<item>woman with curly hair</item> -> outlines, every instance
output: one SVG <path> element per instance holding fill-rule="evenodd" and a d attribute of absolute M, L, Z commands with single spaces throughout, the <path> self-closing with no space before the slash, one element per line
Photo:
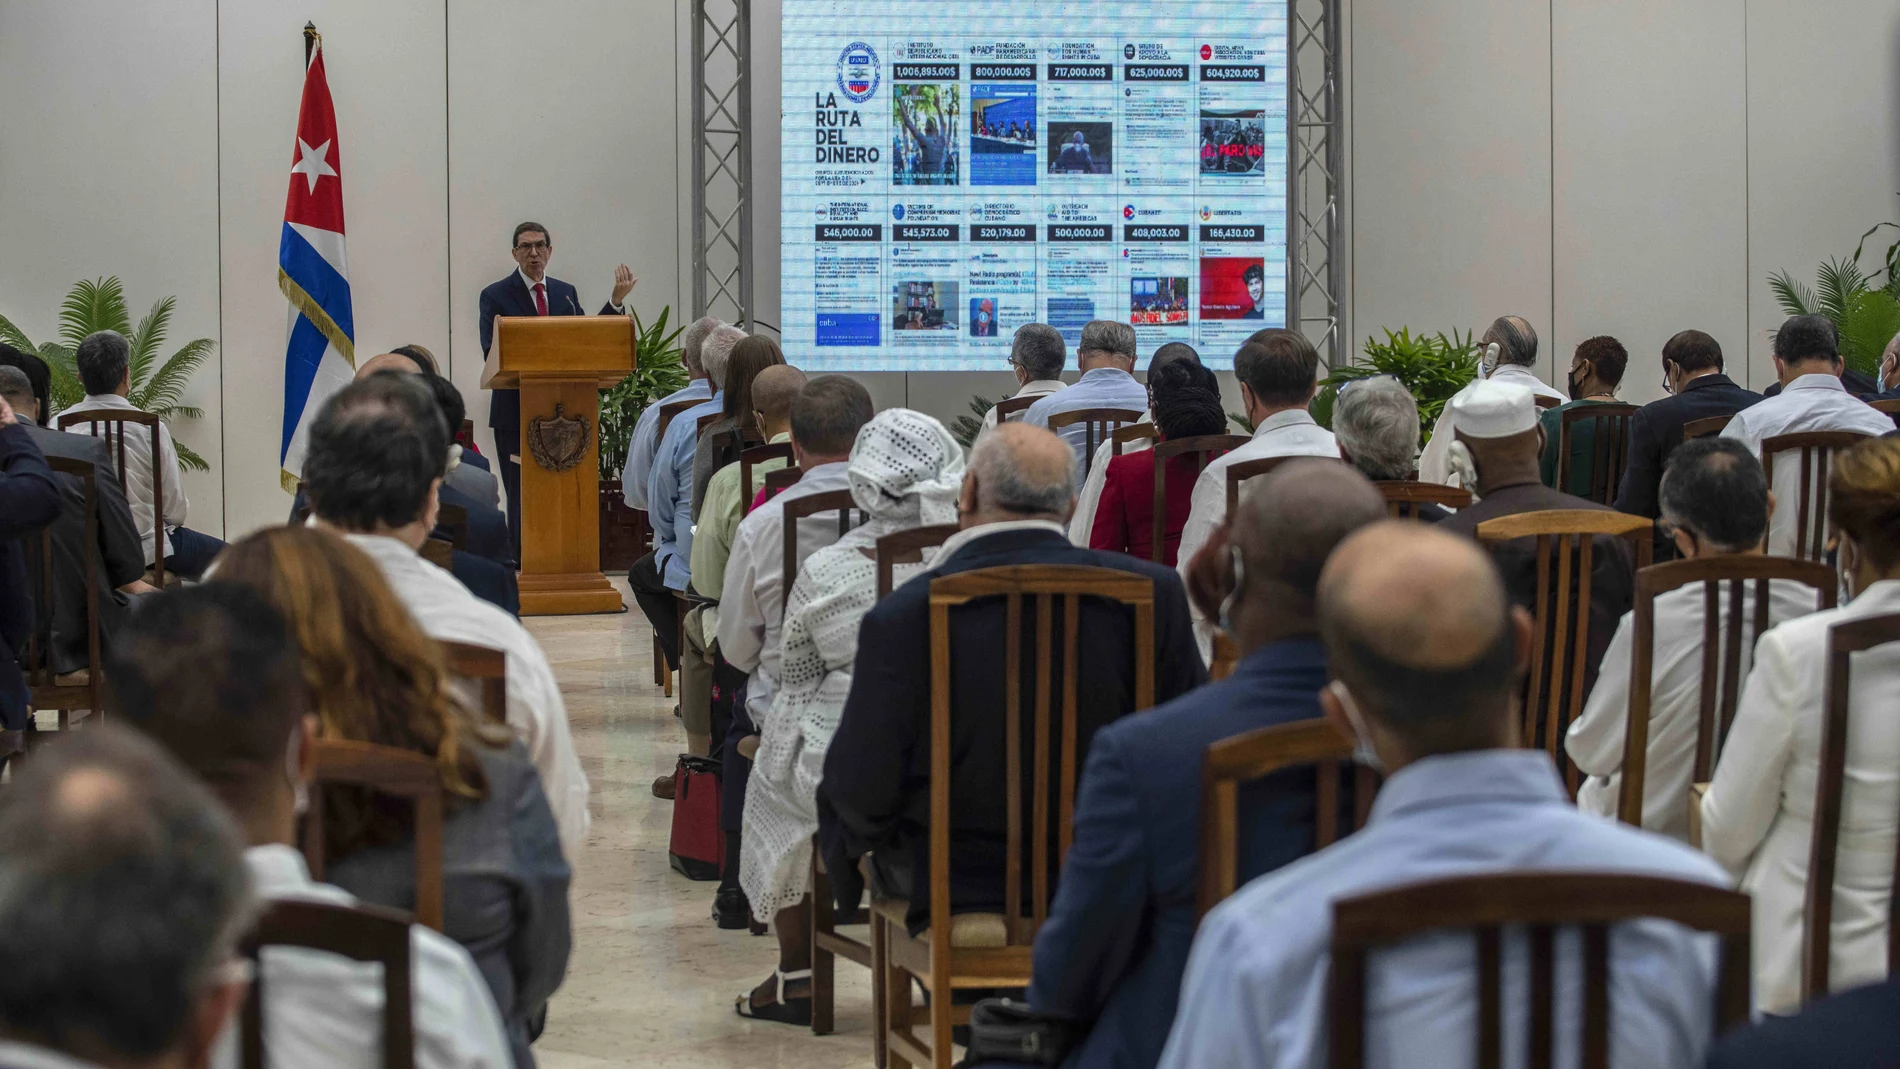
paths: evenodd
<path fill-rule="evenodd" d="M 1092 549 L 1117 551 L 1143 559 L 1153 559 L 1154 452 L 1145 448 L 1110 459 L 1088 544 Z M 1155 424 L 1163 441 L 1222 433 L 1226 424 L 1215 373 L 1189 360 L 1176 360 L 1151 373 L 1149 382 Z M 1200 472 L 1194 454 L 1181 454 L 1167 459 L 1165 541 L 1160 562 L 1172 567 L 1176 563 L 1181 534 L 1189 515 L 1193 489 Z"/>

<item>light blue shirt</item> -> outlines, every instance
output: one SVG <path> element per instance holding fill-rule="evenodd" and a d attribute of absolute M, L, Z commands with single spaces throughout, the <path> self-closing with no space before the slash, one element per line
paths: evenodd
<path fill-rule="evenodd" d="M 1026 410 L 1022 421 L 1027 424 L 1047 428 L 1052 417 L 1080 409 L 1103 408 L 1127 409 L 1137 413 L 1146 412 L 1149 403 L 1146 388 L 1129 373 L 1115 367 L 1098 367 L 1084 373 L 1075 384 L 1045 396 Z M 1086 423 L 1075 423 L 1056 431 L 1076 452 L 1075 479 L 1078 488 L 1082 481 L 1087 448 Z"/>
<path fill-rule="evenodd" d="M 669 425 L 655 452 L 647 488 L 649 520 L 654 532 L 655 560 L 664 583 L 670 589 L 684 591 L 690 579 L 689 567 L 693 532 L 691 515 L 694 461 L 697 442 L 697 422 L 703 416 L 721 413 L 723 405 L 723 390 L 705 402 L 680 412 Z"/>
<path fill-rule="evenodd" d="M 684 400 L 702 400 L 711 397 L 710 381 L 706 379 L 692 379 L 685 387 L 649 404 L 637 420 L 622 474 L 622 497 L 629 508 L 645 510 L 648 506 L 648 482 L 658 441 L 658 424 L 661 407 Z"/>
<path fill-rule="evenodd" d="M 1731 883 L 1716 862 L 1671 840 L 1581 813 L 1569 804 L 1551 759 L 1539 750 L 1489 750 L 1432 757 L 1404 767 L 1385 781 L 1363 831 L 1250 883 L 1209 915 L 1195 941 L 1175 1020 L 1160 1069 L 1322 1069 L 1328 1056 L 1326 997 L 1333 902 L 1420 881 L 1516 871 L 1565 870 L 1659 876 L 1728 887 Z M 1612 930 L 1610 1063 L 1623 1069 L 1699 1066 L 1711 1037 L 1716 948 L 1713 939 L 1657 920 L 1623 924 Z M 1423 935 L 1369 956 L 1366 1066 L 1450 1067 L 1476 1065 L 1476 940 L 1466 931 Z M 1579 1065 L 1581 967 L 1576 929 L 1559 933 L 1556 1003 L 1557 1067 Z M 1504 1065 L 1526 1065 L 1527 949 L 1521 932 L 1507 931 L 1504 947 Z"/>

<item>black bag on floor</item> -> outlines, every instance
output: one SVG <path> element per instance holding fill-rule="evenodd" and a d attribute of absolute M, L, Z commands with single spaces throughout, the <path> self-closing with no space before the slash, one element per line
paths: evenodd
<path fill-rule="evenodd" d="M 986 998 L 975 1003 L 971 1010 L 966 1060 L 961 1064 L 966 1066 L 992 1061 L 1042 1066 L 1059 1066 L 1078 1035 L 1074 1023 L 1036 1013 L 1025 1003 L 1006 998 Z"/>
<path fill-rule="evenodd" d="M 669 858 L 672 869 L 694 881 L 719 880 L 724 860 L 725 837 L 720 827 L 720 762 L 709 758 L 681 754 L 676 769 Z"/>

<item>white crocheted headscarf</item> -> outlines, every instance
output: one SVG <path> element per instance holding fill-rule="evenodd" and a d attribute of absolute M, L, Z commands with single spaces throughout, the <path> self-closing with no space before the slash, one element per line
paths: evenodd
<path fill-rule="evenodd" d="M 913 410 L 897 408 L 881 412 L 861 429 L 849 457 L 848 478 L 854 501 L 870 515 L 870 524 L 891 532 L 917 526 L 955 523 L 957 518 L 956 506 L 965 469 L 962 450 L 944 426 L 934 418 Z"/>

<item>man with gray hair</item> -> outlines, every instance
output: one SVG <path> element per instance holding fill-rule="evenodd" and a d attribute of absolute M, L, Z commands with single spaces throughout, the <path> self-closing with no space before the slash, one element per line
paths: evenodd
<path fill-rule="evenodd" d="M 1146 390 L 1132 375 L 1137 359 L 1136 334 L 1129 324 L 1108 320 L 1094 320 L 1084 326 L 1077 349 L 1078 364 L 1083 374 L 1073 386 L 1043 398 L 1024 412 L 1023 424 L 1048 429 L 1053 416 L 1084 409 L 1122 409 L 1140 413 L 1148 403 Z M 1078 489 L 1083 483 L 1088 446 L 1086 423 L 1073 423 L 1057 431 L 1073 450 L 1072 485 Z"/>
<path fill-rule="evenodd" d="M 929 843 L 930 587 L 934 578 L 1007 565 L 1063 565 L 1113 569 L 1152 581 L 1154 594 L 1154 701 L 1163 703 L 1202 684 L 1207 677 L 1195 645 L 1183 587 L 1171 569 L 1121 554 L 1073 546 L 1064 526 L 1074 502 L 1071 449 L 1045 429 L 1009 423 L 978 439 L 958 502 L 961 530 L 942 545 L 931 568 L 883 598 L 861 623 L 852 686 L 829 750 L 819 791 L 820 841 L 840 901 L 858 896 L 857 859 L 871 853 L 872 875 L 882 893 L 909 898 L 912 933 L 930 925 L 928 894 L 925 863 Z M 952 760 L 952 797 L 961 800 L 951 838 L 954 912 L 1002 911 L 1004 820 L 1005 749 L 987 743 L 958 749 Z M 1000 741 L 1004 733 L 1006 634 L 1021 634 L 1025 685 L 1037 677 L 1034 619 L 1024 619 L 1018 632 L 1005 627 L 1003 601 L 989 598 L 951 611 L 953 731 L 960 738 Z M 1076 674 L 1076 760 L 1083 761 L 1095 730 L 1134 710 L 1134 638 L 1130 613 L 1097 599 L 1082 599 L 1074 646 L 1057 637 L 1050 649 L 1075 648 L 1083 661 Z"/>
<path fill-rule="evenodd" d="M 1420 428 L 1420 419 L 1415 398 L 1395 377 L 1380 375 L 1347 383 L 1338 394 L 1334 404 L 1333 429 L 1341 455 L 1374 482 L 1405 481 L 1415 478 Z M 1435 523 L 1450 515 L 1443 507 L 1421 502 L 1413 516 L 1423 522 Z"/>
<path fill-rule="evenodd" d="M 1538 349 L 1538 336 L 1530 323 L 1521 316 L 1504 316 L 1497 318 L 1476 343 L 1481 365 L 1475 382 L 1496 381 L 1520 385 L 1532 391 L 1535 396 L 1553 399 L 1560 404 L 1570 400 L 1563 392 L 1539 379 L 1534 371 Z M 1450 447 L 1455 439 L 1452 404 L 1447 403 L 1420 458 L 1420 478 L 1425 481 L 1457 485 L 1449 461 Z"/>
<path fill-rule="evenodd" d="M 1030 323 L 1018 328 L 1013 337 L 1009 361 L 1020 387 L 1011 398 L 1040 397 L 1062 390 L 1066 385 L 1060 377 L 1066 365 L 1067 353 L 1066 344 L 1058 330 L 1046 324 Z M 998 408 L 992 407 L 984 416 L 983 429 L 986 430 L 998 424 Z"/>
<path fill-rule="evenodd" d="M 239 831 L 218 800 L 154 743 L 137 733 L 105 724 L 53 744 L 18 772 L 0 811 L 0 995 L 0 1065 L 25 1069 L 91 1069 L 95 1066 L 203 1066 L 249 988 L 236 944 L 253 915 Z"/>
<path fill-rule="evenodd" d="M 706 315 L 686 328 L 681 337 L 681 361 L 690 379 L 684 387 L 649 403 L 638 418 L 622 473 L 622 496 L 628 508 L 643 510 L 647 508 L 647 485 L 658 443 L 658 423 L 660 411 L 665 405 L 687 400 L 703 401 L 712 397 L 713 387 L 702 360 L 703 345 L 715 329 L 727 325 L 715 317 Z"/>

